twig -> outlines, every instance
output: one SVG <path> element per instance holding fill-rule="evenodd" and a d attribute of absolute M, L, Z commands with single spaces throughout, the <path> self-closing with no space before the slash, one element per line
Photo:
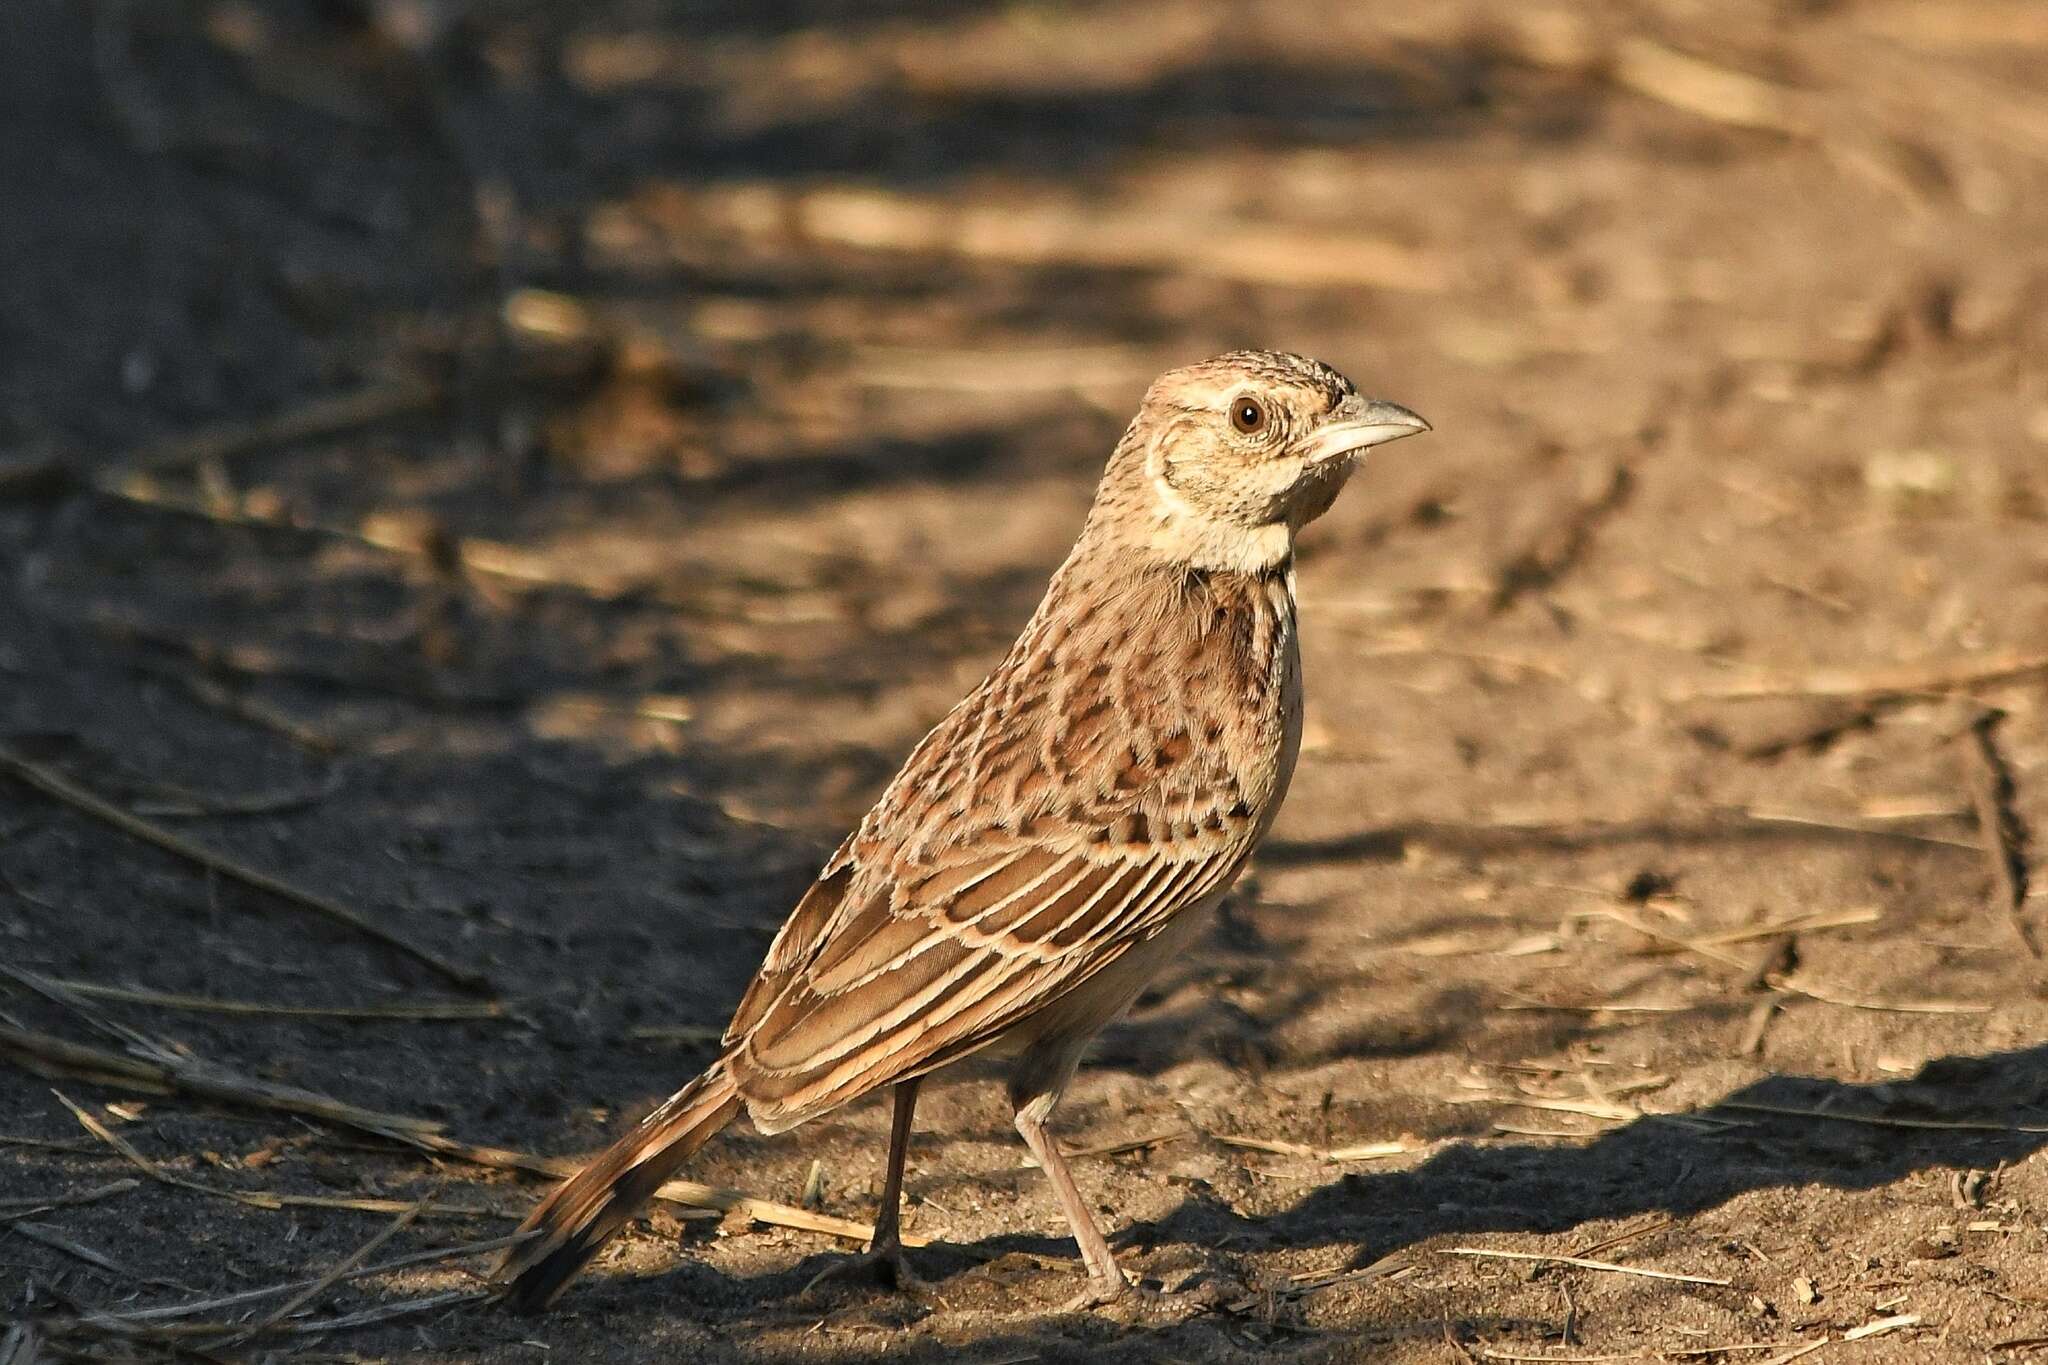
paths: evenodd
<path fill-rule="evenodd" d="M 1605 1127 L 1584 1131 L 1571 1131 L 1538 1128 L 1522 1125 L 1496 1122 L 1491 1125 L 1491 1131 L 1498 1135 L 1542 1138 L 1546 1139 L 1580 1141 L 1595 1139 L 1615 1130 L 1618 1125 L 1611 1122 Z"/>
<path fill-rule="evenodd" d="M 90 1325 L 114 1329 L 192 1316 L 223 1309 L 239 1307 L 318 1284 L 324 1277 L 295 1280 L 198 1301 L 120 1312 L 89 1310 L 77 1320 Z M 448 1247 L 428 1249 L 399 1256 L 372 1265 L 355 1267 L 336 1277 L 333 1282 L 347 1282 L 413 1266 L 496 1252 L 527 1239 L 531 1233 L 512 1233 L 499 1237 Z"/>
<path fill-rule="evenodd" d="M 331 1196 L 314 1196 L 241 1191 L 193 1180 L 165 1170 L 62 1093 L 52 1091 L 85 1128 L 152 1179 L 165 1185 L 268 1210 L 290 1207 L 312 1207 L 381 1214 L 402 1213 L 412 1206 L 405 1201 Z M 508 1218 L 516 1216 L 505 1211 L 482 1207 L 443 1206 L 434 1209 L 437 1215 L 471 1217 L 475 1216 Z"/>
<path fill-rule="evenodd" d="M 1409 1153 L 1419 1149 L 1414 1145 L 1396 1140 L 1362 1144 L 1339 1148 L 1325 1149 L 1291 1141 L 1222 1133 L 1209 1133 L 1212 1139 L 1225 1145 L 1281 1155 L 1301 1156 L 1332 1163 L 1381 1159 Z"/>
<path fill-rule="evenodd" d="M 1459 1247 L 1442 1249 L 1441 1254 L 1480 1258 L 1508 1259 L 1535 1262 L 1571 1265 L 1579 1268 L 1686 1283 L 1725 1287 L 1732 1283 L 1725 1279 L 1687 1275 L 1627 1266 L 1580 1257 L 1552 1255 L 1480 1248 Z"/>
<path fill-rule="evenodd" d="M 1995 1007 L 1990 1003 L 1933 999 L 1915 1000 L 1891 1000 L 1858 996 L 1802 980 L 1797 975 L 1772 973 L 1766 977 L 1766 983 L 1773 988 L 1829 1004 L 1850 1008 L 1897 1013 L 1953 1015 L 1990 1013 Z"/>
<path fill-rule="evenodd" d="M 1616 1123 L 1627 1122 L 1645 1117 L 1640 1110 L 1630 1106 L 1594 1100 L 1557 1099 L 1531 1096 L 1488 1094 L 1449 1096 L 1450 1103 L 1491 1103 L 1544 1111 L 1568 1113 Z"/>
<path fill-rule="evenodd" d="M 649 1026 L 630 1027 L 624 1035 L 627 1039 L 637 1041 L 663 1041 L 701 1043 L 715 1043 L 722 1039 L 724 1031 L 720 1028 L 705 1026 Z"/>
<path fill-rule="evenodd" d="M 1838 1006 L 1890 1012 L 1935 1014 L 1964 1014 L 1989 1012 L 1993 1006 L 1974 1002 L 1931 1000 L 1894 1001 L 1860 997 L 1799 979 L 1791 974 L 1769 973 L 1764 982 L 1772 988 Z M 1684 951 L 1691 952 L 1745 972 L 1754 972 L 1754 964 L 1728 952 L 1706 938 L 1688 938 L 1668 933 L 1620 906 L 1605 907 L 1601 914 L 1644 935 Z"/>
<path fill-rule="evenodd" d="M 2010 1134 L 2048 1134 L 2048 1125 L 2026 1125 L 1985 1121 L 1905 1119 L 1803 1107 L 1724 1099 L 1709 1107 L 1792 1117 L 1808 1118 L 1914 1130 L 1984 1132 Z"/>
<path fill-rule="evenodd" d="M 157 1088 L 152 1093 L 180 1090 L 206 1098 L 325 1120 L 384 1136 L 433 1133 L 442 1126 L 435 1121 L 362 1108 L 296 1087 L 245 1078 L 218 1066 L 194 1059 L 146 1060 L 0 1023 L 0 1050 L 117 1083 L 139 1081 Z"/>
<path fill-rule="evenodd" d="M 1032 267 L 1061 266 L 1100 269 L 1157 269 L 1250 283 L 1302 287 L 1369 286 L 1430 294 L 1450 287 L 1453 265 L 1440 253 L 1349 230 L 1283 226 L 1146 211 L 1104 211 L 1053 202 L 969 205 L 866 188 L 826 188 L 792 192 L 752 184 L 695 198 L 694 208 L 716 229 L 778 245 L 787 235 L 871 252 L 946 255 Z"/>
<path fill-rule="evenodd" d="M 291 1335 L 316 1335 L 371 1325 L 491 1297 L 493 1290 L 479 1288 L 440 1292 L 415 1299 L 379 1305 L 329 1319 L 280 1325 L 276 1330 Z M 170 1323 L 154 1326 L 137 1326 L 111 1315 L 93 1314 L 65 1320 L 66 1324 L 102 1330 L 112 1335 L 158 1340 L 217 1334 L 230 1324 L 204 1323 Z"/>
<path fill-rule="evenodd" d="M 2038 962 L 2043 958 L 2043 950 L 2022 914 L 2028 893 L 2027 832 L 2015 809 L 2013 776 L 1998 749 L 1994 732 L 2004 713 L 1986 707 L 1969 728 L 1966 749 L 1973 805 L 1991 877 L 1993 911 L 2011 925 L 2025 951 Z"/>
<path fill-rule="evenodd" d="M 0 768 L 51 797 L 133 836 L 215 873 L 286 900 L 348 926 L 408 956 L 468 990 L 491 990 L 488 979 L 373 923 L 362 914 L 322 894 L 300 888 L 212 849 L 193 843 L 156 824 L 116 807 L 47 767 L 0 746 Z"/>
<path fill-rule="evenodd" d="M 0 1024 L 0 1050 L 47 1061 L 100 1083 L 161 1091 L 183 1090 L 212 1099 L 324 1119 L 430 1153 L 484 1166 L 559 1177 L 574 1173 L 579 1163 L 461 1141 L 441 1135 L 437 1121 L 360 1108 L 305 1090 L 242 1078 L 224 1069 L 196 1061 L 177 1066 L 131 1058 L 115 1052 Z M 872 1240 L 872 1225 L 749 1196 L 741 1191 L 685 1180 L 671 1180 L 658 1189 L 656 1197 L 690 1207 L 739 1214 L 758 1222 L 860 1241 Z M 299 1205 L 395 1214 L 405 1206 L 397 1201 L 249 1193 L 210 1186 L 169 1175 L 61 1095 L 81 1122 L 154 1178 L 201 1192 L 265 1208 Z M 495 1210 L 441 1205 L 436 1214 L 506 1217 Z M 907 1246 L 925 1246 L 925 1239 L 907 1232 L 902 1238 Z"/>
<path fill-rule="evenodd" d="M 1861 907 L 1844 911 L 1816 911 L 1783 919 L 1700 935 L 1670 943 L 1667 950 L 1672 951 L 1725 946 L 1797 933 L 1807 933 L 1825 929 L 1848 927 L 1876 922 L 1882 918 L 1882 912 L 1877 907 Z"/>
<path fill-rule="evenodd" d="M 873 1239 L 872 1225 L 750 1196 L 741 1191 L 684 1179 L 671 1179 L 654 1192 L 656 1198 L 694 1208 L 737 1214 L 765 1224 L 821 1233 L 848 1240 L 865 1242 Z M 557 1177 L 572 1175 L 581 1165 L 570 1159 L 546 1158 L 513 1150 L 469 1144 L 435 1134 L 392 1135 L 404 1143 L 432 1153 L 496 1169 L 508 1169 Z M 905 1231 L 901 1238 L 905 1246 L 927 1246 L 929 1239 Z"/>
<path fill-rule="evenodd" d="M 442 393 L 438 384 L 407 382 L 314 401 L 255 421 L 228 422 L 200 429 L 133 454 L 127 461 L 99 477 L 98 482 L 117 490 L 137 475 L 224 460 L 255 449 L 329 437 L 399 417 L 427 412 L 439 403 Z"/>
<path fill-rule="evenodd" d="M 48 1226 L 27 1221 L 15 1221 L 8 1224 L 8 1230 L 28 1240 L 60 1252 L 122 1279 L 142 1281 L 174 1288 L 186 1288 L 173 1282 L 141 1274 L 125 1266 L 92 1247 Z"/>
<path fill-rule="evenodd" d="M 125 1178 L 82 1191 L 46 1197 L 0 1200 L 0 1223 L 30 1217 L 62 1207 L 70 1207 L 95 1202 L 140 1188 L 140 1181 Z"/>
<path fill-rule="evenodd" d="M 429 1195 L 416 1202 L 396 1219 L 321 1276 L 268 1314 L 243 1329 L 208 1344 L 209 1349 L 219 1349 L 241 1344 L 277 1326 L 361 1265 L 378 1248 L 417 1219 L 432 1204 L 433 1196 Z"/>
<path fill-rule="evenodd" d="M 343 768 L 335 765 L 317 787 L 277 790 L 230 798 L 210 798 L 200 793 L 159 785 L 160 796 L 152 799 L 139 799 L 130 804 L 131 813 L 143 817 L 196 819 L 281 814 L 307 809 L 317 805 L 340 790 L 346 775 Z"/>
<path fill-rule="evenodd" d="M 1592 1362 L 1629 1361 L 1650 1362 L 1667 1358 L 1719 1355 L 1743 1352 L 1777 1350 L 1782 1343 L 1730 1343 L 1710 1346 L 1683 1348 L 1664 1347 L 1641 1351 L 1571 1355 L 1520 1353 L 1481 1347 L 1479 1355 L 1490 1360 L 1527 1363 L 1550 1362 L 1554 1365 L 1588 1365 Z M 1756 1365 L 1769 1365 L 1768 1361 Z"/>
<path fill-rule="evenodd" d="M 1667 1003 L 1643 1001 L 1588 1001 L 1584 1002 L 1548 1001 L 1521 995 L 1511 991 L 1502 991 L 1507 998 L 1498 1008 L 1506 1010 L 1548 1011 L 1582 1013 L 1681 1013 L 1705 1008 L 1716 1002 L 1706 1001 Z"/>
<path fill-rule="evenodd" d="M 1603 1365 L 1607 1362 L 1630 1361 L 1650 1361 L 1650 1357 L 1638 1351 L 1579 1354 L 1542 1354 L 1510 1351 L 1484 1347 L 1479 1347 L 1476 1353 L 1479 1358 L 1492 1361 L 1513 1362 L 1535 1365 L 1544 1361 L 1552 1365 Z"/>
<path fill-rule="evenodd" d="M 1590 1256 L 1603 1252 L 1653 1232 L 1672 1226 L 1676 1220 L 1671 1214 L 1654 1214 L 1638 1223 L 1610 1236 L 1579 1247 L 1573 1254 L 1581 1256 Z"/>
<path fill-rule="evenodd" d="M 232 690 L 208 677 L 171 669 L 170 676 L 202 704 L 211 706 L 240 721 L 280 736 L 319 758 L 331 756 L 343 746 L 336 739 L 305 724 L 277 708 Z"/>
<path fill-rule="evenodd" d="M 1618 42 L 1610 64 L 1611 77 L 1618 85 L 1679 110 L 1723 124 L 1805 137 L 1814 131 L 1796 110 L 1795 93 L 1786 87 L 1673 50 L 1636 34 Z"/>
<path fill-rule="evenodd" d="M 1793 825 L 1877 838 L 1891 839 L 1974 851 L 1979 845 L 1967 840 L 1912 830 L 1889 828 L 1876 822 L 1883 817 L 1860 817 L 1874 823 L 1858 823 L 1854 820 L 1815 813 L 1748 806 L 1741 813 L 1746 820 L 1765 825 Z"/>
<path fill-rule="evenodd" d="M 111 986 L 73 979 L 44 978 L 79 995 L 91 998 L 185 1011 L 283 1017 L 446 1021 L 503 1018 L 508 1013 L 502 1001 L 421 1001 L 355 1005 L 313 1006 L 217 998 L 137 988 Z"/>
<path fill-rule="evenodd" d="M 2048 655 L 2009 653 L 1995 656 L 1876 668 L 1823 670 L 1800 677 L 1753 677 L 1744 681 L 1676 689 L 1665 696 L 1668 701 L 1711 700 L 1733 701 L 1796 697 L 1871 698 L 1941 694 L 2048 673 Z"/>
<path fill-rule="evenodd" d="M 442 1292 L 417 1299 L 382 1305 L 323 1321 L 291 1325 L 287 1330 L 295 1334 L 316 1334 L 378 1324 L 398 1318 L 433 1311 L 439 1308 L 477 1301 L 491 1297 L 494 1291 L 487 1289 L 472 1289 Z"/>
<path fill-rule="evenodd" d="M 1846 1331 L 1843 1336 L 1843 1341 L 1855 1341 L 1919 1325 L 1923 1319 L 1919 1313 L 1908 1313 L 1877 1319 Z"/>
<path fill-rule="evenodd" d="M 19 1147 L 62 1152 L 77 1152 L 93 1150 L 91 1144 L 73 1141 L 48 1139 L 6 1134 L 0 1134 L 0 1147 Z"/>
<path fill-rule="evenodd" d="M 1277 1292 L 1289 1298 L 1301 1298 L 1335 1286 L 1404 1275 L 1414 1269 L 1414 1261 L 1407 1252 L 1390 1253 L 1363 1267 L 1345 1267 L 1297 1273 L 1289 1277 L 1288 1283 Z M 1246 1312 L 1258 1306 L 1261 1297 L 1256 1295 L 1229 1305 L 1231 1312 Z"/>

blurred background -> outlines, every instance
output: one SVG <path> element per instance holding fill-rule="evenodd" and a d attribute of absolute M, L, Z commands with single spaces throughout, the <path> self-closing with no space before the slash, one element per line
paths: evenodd
<path fill-rule="evenodd" d="M 1926 1359 L 1937 1322 L 1976 1351 L 2041 1329 L 2040 1229 L 1996 1206 L 2048 1193 L 2022 1164 L 1961 1202 L 1910 1192 L 2025 1157 L 2048 1083 L 2030 1044 L 2047 1024 L 2028 839 L 2048 814 L 2048 6 L 2033 0 L 1779 0 L 1353 5 L 1292 0 L 705 4 L 648 0 L 12 0 L 0 20 L 0 936 L 5 1041 L 0 1196 L 96 1188 L 121 1170 L 26 1067 L 50 1073 L 153 1158 L 222 1186 L 420 1197 L 434 1177 L 417 1157 L 178 1091 L 137 1103 L 48 1040 L 137 1042 L 539 1152 L 585 1152 L 692 1071 L 807 876 L 924 730 L 1001 654 L 1072 539 L 1108 450 L 1157 371 L 1242 344 L 1315 354 L 1437 428 L 1379 455 L 1302 548 L 1310 726 L 1290 808 L 1215 937 L 1106 1040 L 1066 1120 L 1138 1270 L 1169 1286 L 1223 1285 L 1167 1332 L 1181 1359 L 1372 1341 L 1386 1360 L 1589 1341 L 1617 1350 L 1813 1337 L 1908 1313 L 1858 1359 Z M 911 1188 L 946 1303 L 798 1297 L 830 1240 L 687 1220 L 630 1240 L 591 1293 L 608 1317 L 516 1327 L 476 1314 L 337 1337 L 331 1347 L 526 1360 L 528 1337 L 587 1358 L 880 1359 L 877 1331 L 930 1358 L 1152 1358 L 1160 1339 L 1040 1320 L 1069 1291 L 1053 1201 L 1017 1163 L 995 1088 L 967 1081 L 931 1096 Z M 282 1215 L 156 1186 L 68 1212 L 62 1228 L 120 1266 L 0 1240 L 0 1314 L 107 1302 L 142 1277 L 222 1292 L 289 1265 L 316 1274 L 375 1229 L 359 1217 Z M 696 1173 L 762 1197 L 866 1219 L 884 1118 L 864 1108 L 777 1143 L 733 1136 Z M 1562 1253 L 1633 1228 L 1630 1252 L 1730 1282 L 1671 1307 L 1640 1282 L 1523 1277 L 1431 1251 L 1493 1233 Z M 1743 1096 L 1783 1108 L 1978 1114 L 1985 1131 L 1947 1140 L 1713 1107 Z M 421 1271 L 360 1281 L 333 1312 L 464 1285 Z M 528 1189 L 459 1164 L 437 1177 L 512 1212 Z M 1369 1169 L 1329 1158 L 1380 1142 Z"/>

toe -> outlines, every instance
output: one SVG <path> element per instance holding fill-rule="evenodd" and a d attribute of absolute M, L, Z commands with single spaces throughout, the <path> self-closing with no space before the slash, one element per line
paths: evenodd
<path fill-rule="evenodd" d="M 1067 1304 L 1064 1311 L 1073 1312 L 1091 1311 L 1117 1302 L 1132 1294 L 1132 1287 L 1120 1272 L 1113 1270 L 1106 1275 L 1092 1275 L 1087 1288 Z"/>

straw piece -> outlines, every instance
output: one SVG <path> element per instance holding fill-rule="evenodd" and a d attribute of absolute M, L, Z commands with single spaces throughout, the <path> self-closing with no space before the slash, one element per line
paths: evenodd
<path fill-rule="evenodd" d="M 1685 1283 L 1725 1287 L 1731 1284 L 1730 1280 L 1638 1268 L 1573 1256 L 1564 1256 L 1480 1248 L 1459 1247 L 1443 1249 L 1441 1254 L 1478 1258 L 1508 1259 L 1534 1262 L 1563 1264 L 1606 1273 L 1615 1273 Z"/>
<path fill-rule="evenodd" d="M 482 975 L 453 963 L 434 952 L 374 923 L 361 913 L 325 895 L 296 886 L 214 850 L 198 845 L 159 825 L 124 810 L 91 793 L 50 768 L 0 746 L 0 768 L 64 804 L 201 867 L 339 922 L 400 952 L 464 988 L 489 990 L 491 984 Z"/>

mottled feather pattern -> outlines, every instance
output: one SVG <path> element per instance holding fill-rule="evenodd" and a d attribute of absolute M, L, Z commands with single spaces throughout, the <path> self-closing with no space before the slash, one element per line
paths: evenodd
<path fill-rule="evenodd" d="M 900 1257 L 896 1206 L 919 1077 L 979 1050 L 1012 1057 L 1008 1086 L 1019 1133 L 1046 1171 L 1090 1271 L 1089 1303 L 1121 1294 L 1126 1284 L 1045 1124 L 1086 1045 L 1201 928 L 1202 918 L 1240 873 L 1281 804 L 1298 751 L 1302 707 L 1292 574 L 1293 535 L 1334 500 L 1363 448 L 1426 428 L 1405 409 L 1361 399 L 1349 381 L 1321 363 L 1276 352 L 1236 352 L 1160 376 L 1112 454 L 1082 534 L 1008 656 L 926 736 L 792 912 L 735 1012 L 714 1065 L 537 1206 L 496 1275 L 515 1304 L 545 1305 L 674 1168 L 744 1107 L 763 1132 L 786 1130 L 881 1087 L 894 1086 L 897 1108 L 874 1256 Z"/>
<path fill-rule="evenodd" d="M 998 1036 L 1019 1012 L 1085 979 L 1191 901 L 1222 887 L 1241 867 L 1288 777 L 1277 765 L 1296 689 L 1293 607 L 1285 570 L 1254 576 L 1158 564 L 1123 576 L 1113 593 L 1070 578 L 1096 568 L 1085 558 L 1065 565 L 1041 609 L 1003 664 L 932 731 L 825 873 L 847 879 L 834 913 L 803 951 L 784 933 L 770 959 L 790 964 L 732 1056 L 735 1074 L 756 1123 L 773 1132 L 870 1089 L 921 1072 L 932 1060 Z"/>

